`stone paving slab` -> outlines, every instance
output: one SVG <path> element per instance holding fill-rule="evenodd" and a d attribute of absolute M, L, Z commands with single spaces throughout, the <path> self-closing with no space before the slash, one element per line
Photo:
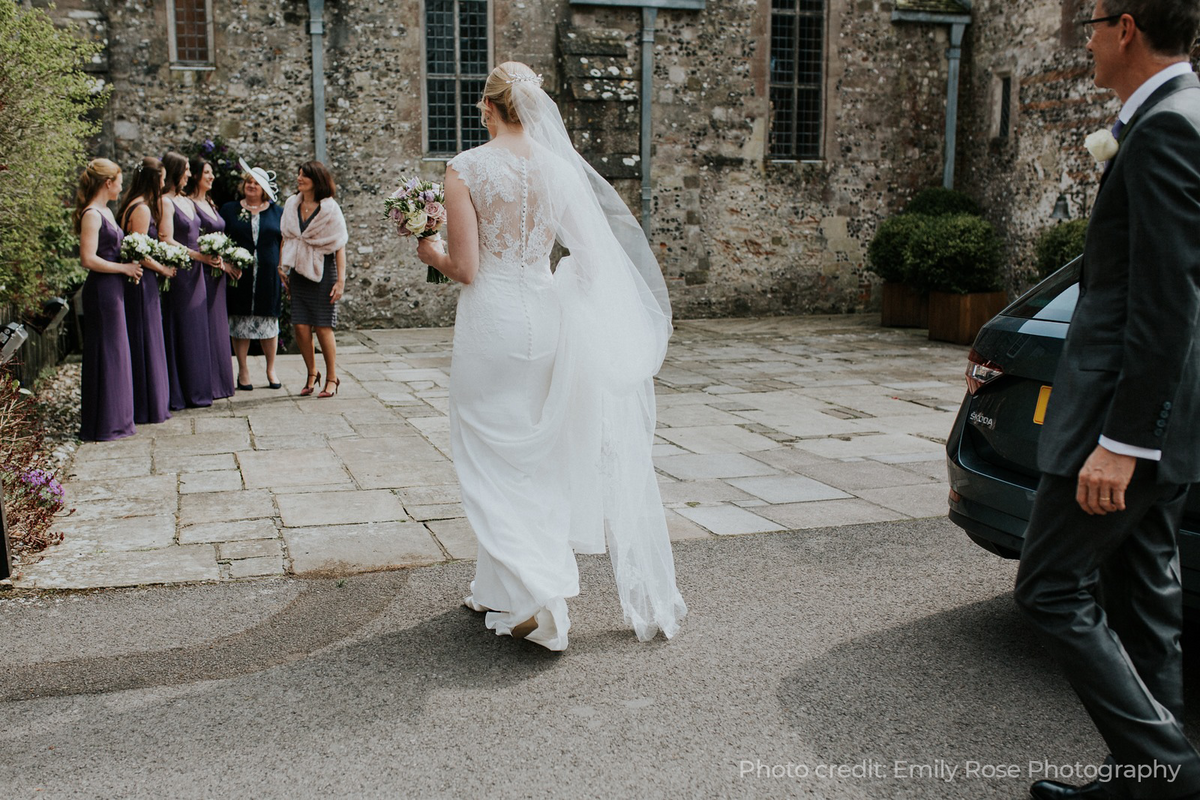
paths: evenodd
<path fill-rule="evenodd" d="M 336 398 L 299 397 L 307 369 L 296 353 L 278 357 L 281 391 L 264 387 L 261 358 L 250 365 L 256 388 L 202 409 L 187 409 L 120 442 L 81 444 L 67 473 L 68 506 L 76 510 L 57 522 L 67 541 L 47 551 L 41 563 L 18 567 L 17 587 L 73 588 L 253 578 L 267 575 L 346 573 L 475 558 L 478 543 L 463 510 L 449 445 L 448 394 L 453 328 L 338 332 L 341 388 Z M 943 515 L 946 509 L 944 443 L 963 396 L 962 373 L 968 348 L 929 343 L 921 331 L 880 328 L 877 315 L 679 321 L 657 384 L 658 424 L 654 460 L 673 541 Z"/>
<path fill-rule="evenodd" d="M 283 532 L 294 574 L 341 574 L 429 564 L 446 560 L 445 555 L 425 526 L 417 523 L 386 522 L 357 525 L 343 525 L 288 529 Z"/>

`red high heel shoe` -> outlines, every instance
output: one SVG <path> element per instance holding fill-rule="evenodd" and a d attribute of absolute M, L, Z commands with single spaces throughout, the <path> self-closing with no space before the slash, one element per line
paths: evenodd
<path fill-rule="evenodd" d="M 340 378 L 335 378 L 332 382 L 335 387 L 333 393 L 325 390 L 321 391 L 318 395 L 319 398 L 327 398 L 336 395 L 340 386 Z M 329 384 L 328 380 L 325 384 Z"/>
<path fill-rule="evenodd" d="M 316 378 L 311 383 L 306 385 L 299 393 L 300 396 L 308 396 L 314 393 L 316 384 L 321 381 L 321 375 L 319 371 L 315 375 L 311 373 L 307 376 L 310 378 Z"/>

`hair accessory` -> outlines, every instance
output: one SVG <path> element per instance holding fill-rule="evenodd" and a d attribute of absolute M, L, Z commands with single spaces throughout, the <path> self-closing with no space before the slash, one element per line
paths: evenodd
<path fill-rule="evenodd" d="M 520 83 L 523 82 L 533 83 L 539 86 L 544 82 L 541 74 L 537 74 L 535 75 L 519 75 L 515 76 L 510 79 L 505 81 L 506 84 Z"/>

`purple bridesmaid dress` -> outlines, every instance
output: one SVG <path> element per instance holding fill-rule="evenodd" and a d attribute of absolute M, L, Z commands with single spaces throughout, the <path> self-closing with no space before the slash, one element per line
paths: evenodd
<path fill-rule="evenodd" d="M 125 282 L 125 315 L 131 355 L 134 398 L 134 417 L 137 424 L 158 423 L 170 418 L 169 405 L 169 383 L 163 333 L 162 311 L 157 273 L 144 268 L 140 284 Z M 152 239 L 157 239 L 157 227 L 151 218 L 147 235 Z"/>
<path fill-rule="evenodd" d="M 87 441 L 111 441 L 135 434 L 133 384 L 130 351 L 125 318 L 125 284 L 130 279 L 124 274 L 89 271 L 83 286 L 84 332 L 81 395 L 81 419 L 80 438 Z M 98 236 L 97 255 L 106 260 L 118 262 L 123 233 L 101 213 L 101 225 Z"/>
<path fill-rule="evenodd" d="M 232 364 L 232 347 L 229 333 L 228 314 L 226 302 L 226 275 L 222 273 L 214 278 L 212 268 L 203 264 L 207 296 L 207 308 L 212 381 L 212 395 L 214 399 L 229 397 L 234 394 L 235 388 Z M 218 215 L 210 216 L 198 203 L 196 207 L 201 234 L 225 231 L 225 220 Z"/>
<path fill-rule="evenodd" d="M 166 305 L 163 315 L 163 328 L 169 384 L 169 406 L 173 411 L 187 407 L 203 407 L 212 405 L 212 382 L 205 281 L 202 275 L 208 265 L 193 261 L 190 269 L 178 271 L 165 295 Z M 199 233 L 198 218 L 190 219 L 176 205 L 174 213 L 174 240 L 193 250 L 197 249 Z"/>

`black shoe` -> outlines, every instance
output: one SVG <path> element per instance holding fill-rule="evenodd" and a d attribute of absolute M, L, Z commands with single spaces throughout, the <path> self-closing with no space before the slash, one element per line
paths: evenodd
<path fill-rule="evenodd" d="M 247 391 L 252 391 L 254 387 L 250 384 L 236 383 L 236 390 Z"/>
<path fill-rule="evenodd" d="M 1111 782 L 1094 781 L 1083 786 L 1076 786 L 1048 780 L 1035 782 L 1030 788 L 1030 795 L 1037 800 L 1066 800 L 1074 798 L 1079 798 L 1083 800 L 1123 800 L 1126 796 L 1113 787 Z"/>
<path fill-rule="evenodd" d="M 278 389 L 282 388 L 282 384 L 278 382 L 268 382 L 268 388 L 273 389 Z"/>

